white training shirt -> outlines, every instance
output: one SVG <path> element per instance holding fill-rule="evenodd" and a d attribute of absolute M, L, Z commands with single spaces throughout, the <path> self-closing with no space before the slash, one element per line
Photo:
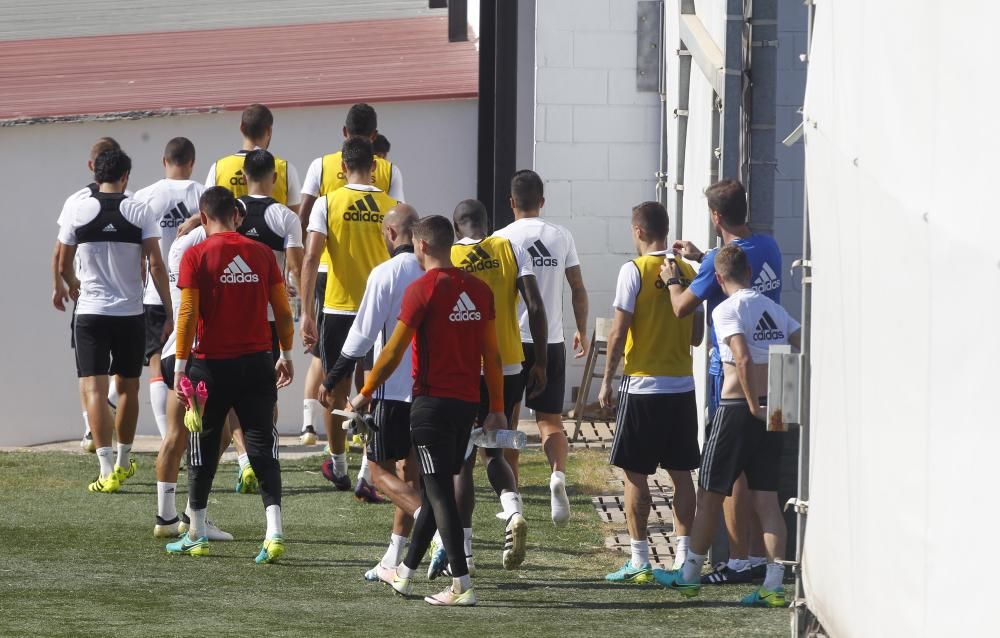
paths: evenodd
<path fill-rule="evenodd" d="M 294 165 L 286 160 L 287 174 L 287 206 L 296 206 L 301 203 L 302 195 L 302 183 L 299 177 L 297 170 Z M 205 182 L 206 188 L 216 186 L 216 164 L 214 161 L 210 167 Z M 257 150 L 261 147 L 256 147 L 252 150 Z"/>
<path fill-rule="evenodd" d="M 789 344 L 789 336 L 800 330 L 800 324 L 788 314 L 784 308 L 769 298 L 750 288 L 737 291 L 713 310 L 712 317 L 718 340 L 720 358 L 723 363 L 734 363 L 735 359 L 728 342 L 728 338 L 741 333 L 746 341 L 754 364 L 768 364 L 769 346 Z"/>
<path fill-rule="evenodd" d="M 509 239 L 514 245 L 519 246 L 527 253 L 529 262 L 536 277 L 548 320 L 548 344 L 564 343 L 563 326 L 563 295 L 566 269 L 580 265 L 573 237 L 567 228 L 536 218 L 526 218 L 515 221 L 493 234 Z M 532 343 L 526 307 L 522 300 L 519 304 L 519 319 L 522 342 Z"/>
<path fill-rule="evenodd" d="M 181 180 L 165 178 L 135 193 L 134 199 L 147 205 L 153 215 L 157 217 L 161 232 L 160 246 L 164 264 L 168 262 L 170 249 L 177 236 L 178 228 L 192 215 L 198 214 L 200 197 L 206 188 L 201 184 L 192 180 Z M 147 305 L 162 305 L 161 301 L 151 278 L 147 277 L 143 302 Z"/>
<path fill-rule="evenodd" d="M 693 376 L 631 376 L 629 380 L 628 390 L 629 394 L 668 394 L 689 392 L 695 390 L 695 384 Z M 613 307 L 634 315 L 636 300 L 641 287 L 641 277 L 638 269 L 633 262 L 629 261 L 622 266 L 619 273 Z M 665 256 L 669 251 L 655 251 L 647 254 L 654 256 Z M 656 344 L 646 344 L 640 347 L 656 347 Z"/>
<path fill-rule="evenodd" d="M 80 315 L 131 316 L 143 314 L 142 248 L 141 244 L 114 242 L 87 242 L 78 246 L 76 254 L 77 260 L 77 275 L 81 282 L 80 296 L 76 303 L 76 313 Z M 61 243 L 68 246 L 77 245 L 76 231 L 90 222 L 100 213 L 101 205 L 97 198 L 89 197 L 78 201 L 71 211 L 66 215 L 61 226 L 58 238 Z M 147 206 L 130 198 L 126 198 L 121 201 L 119 209 L 126 221 L 140 229 L 142 240 L 161 237 L 159 221 Z"/>
<path fill-rule="evenodd" d="M 320 194 L 321 185 L 323 158 L 319 157 L 312 161 L 307 171 L 305 179 L 302 185 L 301 194 L 316 197 Z M 391 163 L 391 169 L 390 186 L 387 194 L 398 201 L 405 201 L 402 174 L 399 168 L 395 163 Z"/>
<path fill-rule="evenodd" d="M 303 248 L 301 223 L 297 215 L 286 206 L 277 202 L 265 209 L 264 218 L 266 225 L 277 235 L 284 238 L 284 248 Z M 286 260 L 285 252 L 278 251 L 272 251 L 282 272 L 285 272 Z M 268 321 L 274 322 L 273 308 L 268 304 Z M 248 195 L 251 197 L 260 199 L 266 197 L 262 195 Z"/>
<path fill-rule="evenodd" d="M 413 252 L 401 252 L 376 267 L 370 273 L 358 312 L 348 334 L 341 352 L 345 357 L 363 358 L 374 345 L 376 358 L 391 337 L 397 322 L 405 289 L 424 274 Z M 385 383 L 375 394 L 375 399 L 412 402 L 412 356 L 404 356 L 400 364 Z"/>
<path fill-rule="evenodd" d="M 185 253 L 188 249 L 204 241 L 208 237 L 203 226 L 198 226 L 189 233 L 175 240 L 172 245 L 167 260 L 168 274 L 172 306 L 172 313 L 174 324 L 174 329 L 169 336 L 163 347 L 161 357 L 176 356 L 176 327 L 181 295 L 181 291 L 177 285 L 182 260 Z"/>

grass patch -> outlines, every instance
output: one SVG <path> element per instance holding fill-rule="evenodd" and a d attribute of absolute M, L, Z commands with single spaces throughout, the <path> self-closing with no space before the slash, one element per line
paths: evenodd
<path fill-rule="evenodd" d="M 788 615 L 776 610 L 742 609 L 736 601 L 751 588 L 732 586 L 707 589 L 692 603 L 658 587 L 611 586 L 602 581 L 605 573 L 619 566 L 624 556 L 604 550 L 602 526 L 591 505 L 590 495 L 607 491 L 606 453 L 588 450 L 574 451 L 568 473 L 573 515 L 569 526 L 556 529 L 549 521 L 548 465 L 537 449 L 522 454 L 523 499 L 530 528 L 528 557 L 522 569 L 508 573 L 499 567 L 504 524 L 493 517 L 499 505 L 478 469 L 475 552 L 478 575 L 475 582 L 480 604 L 476 609 L 435 609 L 420 600 L 400 600 L 385 585 L 365 583 L 360 576 L 380 558 L 389 537 L 392 506 L 363 505 L 346 494 L 333 493 L 318 473 L 319 457 L 283 463 L 285 532 L 288 552 L 279 565 L 259 566 L 252 564 L 265 528 L 260 497 L 234 495 L 235 465 L 222 465 L 210 506 L 210 517 L 239 539 L 231 543 L 212 543 L 212 556 L 200 559 L 166 556 L 161 541 L 151 537 L 156 499 L 152 456 L 139 456 L 139 472 L 118 495 L 88 494 L 85 488 L 97 468 L 93 456 L 61 453 L 0 453 L 1 532 L 4 543 L 0 572 L 0 635 L 9 636 L 340 636 L 400 635 L 413 636 L 606 636 L 627 633 L 694 636 L 787 636 Z M 419 577 L 414 591 L 423 596 L 443 589 L 444 581 L 428 582 Z"/>

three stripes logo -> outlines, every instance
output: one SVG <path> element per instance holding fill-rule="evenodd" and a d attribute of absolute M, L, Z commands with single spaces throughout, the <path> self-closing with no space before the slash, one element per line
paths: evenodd
<path fill-rule="evenodd" d="M 236 255 L 226 268 L 220 278 L 220 283 L 257 283 L 260 281 L 258 275 L 254 273 L 247 263 L 243 259 L 240 255 Z"/>
<path fill-rule="evenodd" d="M 763 293 L 781 288 L 781 281 L 779 277 L 767 262 L 764 262 L 760 273 L 753 283 L 753 288 L 758 292 Z"/>
<path fill-rule="evenodd" d="M 764 311 L 756 326 L 753 336 L 754 341 L 768 341 L 781 340 L 785 338 L 784 332 L 780 330 L 768 312 Z"/>
<path fill-rule="evenodd" d="M 494 259 L 481 245 L 476 245 L 461 263 L 460 267 L 467 272 L 472 273 L 494 268 L 499 268 L 500 264 L 498 259 Z"/>
<path fill-rule="evenodd" d="M 176 228 L 185 222 L 190 217 L 190 213 L 184 202 L 179 202 L 176 206 L 166 213 L 160 222 L 161 228 Z"/>
<path fill-rule="evenodd" d="M 370 193 L 353 203 L 343 215 L 344 221 L 351 221 L 372 222 L 381 224 L 384 219 L 384 215 L 380 214 L 380 210 L 375 199 Z"/>
<path fill-rule="evenodd" d="M 109 223 L 102 230 L 102 232 L 117 232 L 117 230 L 113 224 Z"/>
<path fill-rule="evenodd" d="M 559 265 L 559 260 L 552 255 L 539 238 L 527 249 L 532 259 L 533 265 L 537 267 L 554 267 Z"/>
<path fill-rule="evenodd" d="M 476 321 L 481 320 L 482 316 L 471 299 L 465 291 L 461 292 L 452 312 L 449 316 L 449 320 L 453 322 Z"/>
<path fill-rule="evenodd" d="M 246 233 L 247 238 L 248 237 L 255 238 L 259 238 L 259 233 L 255 227 L 251 227 Z"/>

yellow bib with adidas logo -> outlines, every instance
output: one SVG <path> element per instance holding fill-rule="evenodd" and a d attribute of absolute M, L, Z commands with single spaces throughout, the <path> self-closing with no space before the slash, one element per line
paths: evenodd
<path fill-rule="evenodd" d="M 215 185 L 228 188 L 237 199 L 248 194 L 246 179 L 242 171 L 246 152 L 241 152 L 218 159 L 215 165 Z M 287 206 L 288 202 L 288 187 L 287 162 L 275 156 L 275 168 L 277 176 L 272 197 L 277 201 Z"/>
<path fill-rule="evenodd" d="M 347 182 L 342 166 L 342 153 L 340 151 L 322 156 L 322 166 L 319 196 L 323 196 L 345 186 Z M 392 168 L 392 163 L 376 155 L 375 160 L 375 169 L 372 175 L 371 184 L 385 193 L 390 191 Z M 329 254 L 324 251 L 320 264 L 328 269 L 331 263 Z"/>
<path fill-rule="evenodd" d="M 674 313 L 669 292 L 660 278 L 660 269 L 666 258 L 662 255 L 645 255 L 632 261 L 639 273 L 641 284 L 635 303 L 632 322 L 626 338 L 624 371 L 627 376 L 650 377 L 683 377 L 693 375 L 693 361 L 691 351 L 691 343 L 694 314 L 679 320 Z M 695 277 L 694 269 L 682 260 L 677 259 L 682 284 L 687 287 Z"/>
<path fill-rule="evenodd" d="M 456 244 L 452 246 L 451 255 L 453 265 L 475 276 L 488 285 L 493 293 L 496 316 L 495 323 L 502 362 L 504 366 L 521 363 L 524 359 L 518 320 L 518 294 L 517 282 L 519 267 L 509 240 L 501 237 L 490 236 L 475 244 Z"/>
<path fill-rule="evenodd" d="M 380 190 L 368 191 L 345 186 L 327 194 L 327 236 L 326 251 L 330 256 L 330 266 L 327 276 L 324 309 L 347 312 L 357 312 L 366 286 L 367 279 L 372 269 L 389 258 L 388 252 L 382 232 L 382 223 L 385 213 L 396 205 L 396 201 Z"/>

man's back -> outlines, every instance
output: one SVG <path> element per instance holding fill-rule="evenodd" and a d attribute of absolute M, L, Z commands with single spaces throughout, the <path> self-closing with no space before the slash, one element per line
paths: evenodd
<path fill-rule="evenodd" d="M 196 181 L 164 178 L 136 192 L 133 199 L 148 205 L 151 214 L 157 218 L 161 229 L 160 247 L 164 263 L 168 262 L 171 248 L 177 236 L 178 228 L 190 217 L 198 213 L 198 201 L 205 187 Z M 160 305 L 161 301 L 151 281 L 147 281 L 143 303 L 149 305 Z"/>
<path fill-rule="evenodd" d="M 737 334 L 742 334 L 746 342 L 754 364 L 767 366 L 769 346 L 789 344 L 789 337 L 800 329 L 799 323 L 788 314 L 786 310 L 772 299 L 753 289 L 741 289 L 717 306 L 713 312 L 713 322 L 718 333 L 721 360 L 725 363 L 734 363 L 734 356 L 725 339 Z"/>

